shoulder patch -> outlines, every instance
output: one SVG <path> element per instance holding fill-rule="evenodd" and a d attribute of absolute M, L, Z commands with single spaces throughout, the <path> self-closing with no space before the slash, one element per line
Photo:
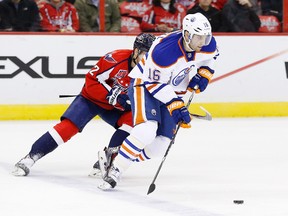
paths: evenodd
<path fill-rule="evenodd" d="M 112 53 L 109 53 L 104 56 L 104 60 L 111 63 L 117 63 L 117 62 L 113 57 Z"/>
<path fill-rule="evenodd" d="M 113 64 L 114 63 L 120 62 L 124 59 L 129 58 L 130 55 L 132 54 L 133 50 L 127 50 L 129 49 L 125 50 L 124 49 L 122 50 L 115 50 L 106 54 L 104 57 L 104 60 L 108 62 Z"/>

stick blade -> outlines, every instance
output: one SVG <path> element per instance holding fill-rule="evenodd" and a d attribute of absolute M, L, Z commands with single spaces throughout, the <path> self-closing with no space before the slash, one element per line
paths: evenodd
<path fill-rule="evenodd" d="M 149 187 L 147 194 L 148 195 L 154 191 L 156 187 L 156 186 L 153 182 Z"/>
<path fill-rule="evenodd" d="M 204 107 L 200 106 L 200 109 L 204 111 L 206 115 L 206 120 L 211 121 L 212 120 L 212 116 Z"/>

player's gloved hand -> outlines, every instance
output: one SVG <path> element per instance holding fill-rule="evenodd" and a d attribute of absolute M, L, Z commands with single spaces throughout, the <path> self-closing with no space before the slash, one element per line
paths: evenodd
<path fill-rule="evenodd" d="M 121 93 L 117 98 L 117 103 L 113 106 L 116 108 L 123 111 L 130 111 L 131 109 L 131 103 L 127 94 L 125 93 Z"/>
<path fill-rule="evenodd" d="M 129 98 L 126 93 L 122 92 L 122 89 L 118 87 L 114 87 L 116 88 L 112 88 L 105 98 L 109 101 L 107 102 L 112 105 L 116 108 L 122 111 L 130 111 L 131 109 L 131 104 Z"/>
<path fill-rule="evenodd" d="M 190 126 L 189 122 L 191 121 L 191 118 L 187 108 L 185 107 L 184 102 L 182 99 L 178 98 L 175 98 L 166 104 L 167 108 L 170 113 L 170 114 L 173 118 L 176 124 L 181 123 L 181 125 L 184 124 L 183 126 L 186 128 L 189 128 Z"/>
<path fill-rule="evenodd" d="M 198 71 L 198 72 L 190 81 L 187 89 L 190 91 L 196 90 L 194 91 L 197 93 L 203 92 L 206 88 L 208 84 L 212 78 L 214 71 L 211 72 L 211 71 L 206 68 L 200 68 Z"/>

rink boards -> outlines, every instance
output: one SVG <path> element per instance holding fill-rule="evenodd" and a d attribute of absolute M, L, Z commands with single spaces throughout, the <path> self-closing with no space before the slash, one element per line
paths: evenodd
<path fill-rule="evenodd" d="M 15 34 L 0 34 L 1 49 L 0 60 L 0 120 L 19 119 L 58 119 L 74 98 L 58 98 L 63 94 L 74 95 L 79 93 L 84 83 L 84 76 L 103 54 L 116 49 L 131 49 L 135 35 L 75 34 L 66 35 L 48 34 L 31 34 L 27 35 Z M 231 34 L 227 35 L 215 35 L 220 52 L 214 77 L 211 83 L 205 92 L 195 96 L 194 103 L 190 110 L 198 113 L 200 104 L 208 109 L 214 117 L 281 116 L 288 116 L 288 35 L 282 34 L 267 35 L 251 34 Z"/>

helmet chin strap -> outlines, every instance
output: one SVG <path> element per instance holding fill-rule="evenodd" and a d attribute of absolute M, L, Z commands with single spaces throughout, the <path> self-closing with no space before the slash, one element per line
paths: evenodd
<path fill-rule="evenodd" d="M 136 58 L 132 58 L 133 63 L 136 65 L 137 65 L 136 59 L 138 58 L 134 59 Z"/>
<path fill-rule="evenodd" d="M 135 50 L 135 48 L 133 52 L 132 60 L 135 65 L 137 65 L 136 59 L 138 58 L 141 51 L 138 49 L 136 50 L 138 50 L 136 58 L 134 58 Z"/>
<path fill-rule="evenodd" d="M 135 65 L 137 65 L 136 59 L 138 58 L 139 54 L 138 54 L 136 58 L 132 58 L 132 60 Z M 133 56 L 134 56 L 134 55 L 133 54 Z"/>

